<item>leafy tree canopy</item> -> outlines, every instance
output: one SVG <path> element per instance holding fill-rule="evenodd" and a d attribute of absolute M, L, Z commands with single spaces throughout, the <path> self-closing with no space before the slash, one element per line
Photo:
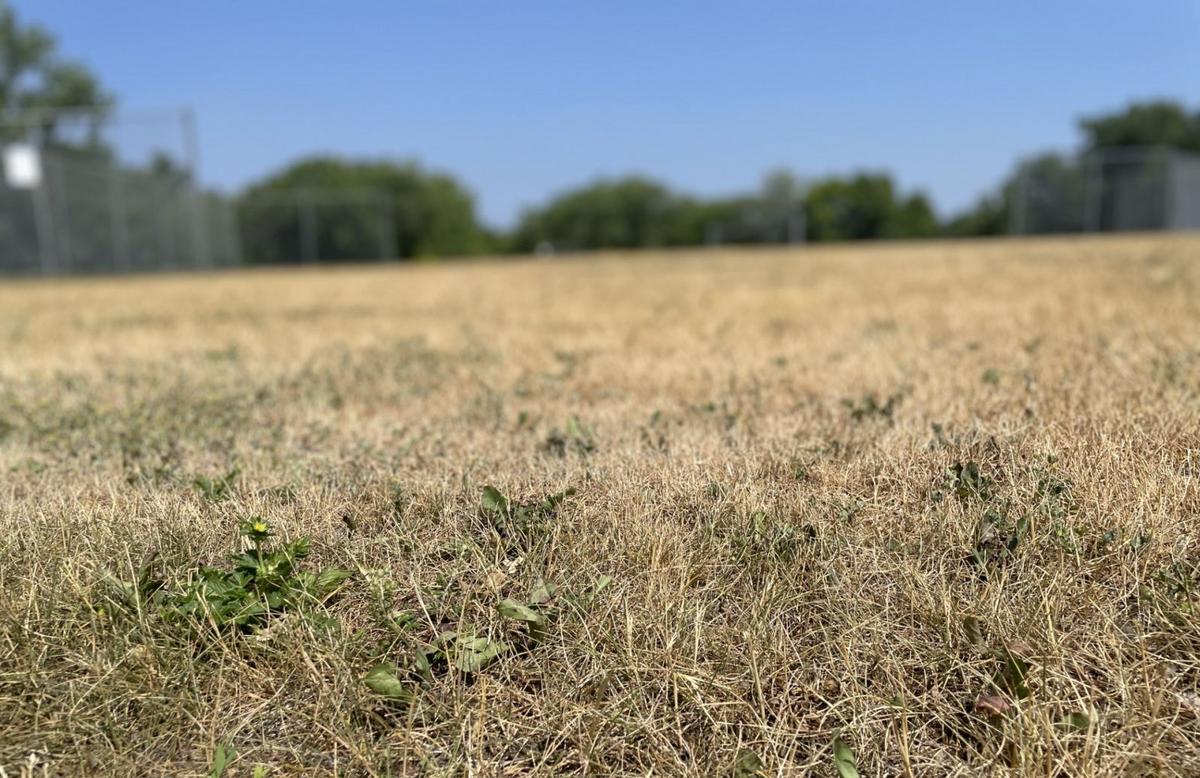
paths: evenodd
<path fill-rule="evenodd" d="M 1132 103 L 1121 111 L 1080 120 L 1080 127 L 1085 136 L 1086 149 L 1132 146 L 1166 146 L 1187 151 L 1200 151 L 1200 110 L 1189 113 L 1183 105 L 1171 101 L 1160 100 Z"/>
<path fill-rule="evenodd" d="M 0 140 L 11 141 L 28 137 L 31 132 L 40 132 L 44 141 L 54 141 L 63 117 L 52 109 L 73 108 L 92 108 L 90 135 L 94 137 L 97 124 L 114 102 L 112 97 L 89 70 L 80 64 L 62 59 L 57 55 L 55 39 L 49 32 L 36 25 L 23 25 L 10 7 L 0 2 L 0 110 L 4 118 L 0 122 Z"/>
<path fill-rule="evenodd" d="M 685 244 L 698 236 L 691 233 L 694 225 L 689 218 L 695 203 L 673 192 L 664 185 L 648 178 L 634 176 L 615 180 L 601 180 L 569 191 L 552 199 L 547 205 L 524 213 L 512 239 L 512 247 L 518 251 L 531 251 L 548 242 L 560 249 L 597 249 L 665 246 Z"/>
<path fill-rule="evenodd" d="M 857 240 L 875 238 L 904 238 L 927 237 L 937 234 L 937 222 L 928 200 L 921 193 L 903 197 L 897 195 L 891 178 L 884 174 L 863 173 L 847 178 L 830 178 L 819 181 L 809 190 L 807 200 L 809 238 L 814 241 Z"/>
<path fill-rule="evenodd" d="M 355 161 L 329 156 L 317 156 L 300 161 L 248 188 L 238 200 L 247 255 L 274 262 L 298 262 L 304 257 L 303 219 L 310 219 L 321 260 L 352 259 L 378 255 L 379 245 L 386 245 L 400 257 L 450 256 L 484 252 L 489 248 L 488 238 L 476 220 L 473 197 L 463 185 L 447 174 L 428 171 L 414 162 Z"/>

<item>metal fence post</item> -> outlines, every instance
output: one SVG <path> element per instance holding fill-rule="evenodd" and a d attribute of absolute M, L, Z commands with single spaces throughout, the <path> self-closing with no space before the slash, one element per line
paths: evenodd
<path fill-rule="evenodd" d="M 789 215 L 787 222 L 787 243 L 802 243 L 806 241 L 806 226 L 805 211 L 802 209 Z"/>
<path fill-rule="evenodd" d="M 54 221 L 49 194 L 49 185 L 48 178 L 44 176 L 42 180 L 32 192 L 35 222 L 35 228 L 40 267 L 43 274 L 53 274 L 57 269 L 57 255 L 55 241 Z"/>
<path fill-rule="evenodd" d="M 1090 151 L 1083 157 L 1083 186 L 1084 190 L 1083 203 L 1084 210 L 1083 219 L 1083 231 L 1088 232 L 1101 232 L 1102 224 L 1103 192 L 1103 162 Z"/>
<path fill-rule="evenodd" d="M 50 199 L 51 207 L 57 200 L 58 206 L 58 213 L 55 218 L 56 232 L 60 240 L 56 249 L 59 253 L 56 258 L 56 269 L 60 271 L 73 269 L 74 257 L 71 235 L 69 208 L 67 201 L 67 195 L 68 189 L 65 182 L 64 167 L 62 160 L 47 157 L 46 161 L 48 168 L 53 161 L 52 189 L 57 191 Z"/>
<path fill-rule="evenodd" d="M 297 195 L 297 204 L 299 219 L 299 226 L 301 258 L 304 263 L 316 263 L 319 258 L 319 251 L 317 229 L 317 223 L 312 193 L 307 190 L 298 190 Z"/>
<path fill-rule="evenodd" d="M 198 144 L 196 136 L 195 116 L 191 108 L 182 108 L 180 112 L 180 120 L 183 138 L 183 148 L 188 175 L 190 220 L 194 244 L 194 262 L 196 267 L 212 267 L 211 250 L 205 216 L 205 206 L 198 176 Z"/>
<path fill-rule="evenodd" d="M 1163 180 L 1164 190 L 1164 200 L 1162 220 L 1159 229 L 1168 230 L 1174 229 L 1175 201 L 1176 190 L 1175 185 L 1175 178 L 1177 168 L 1175 150 L 1166 150 L 1165 155 Z"/>
<path fill-rule="evenodd" d="M 120 169 L 114 164 L 108 167 L 109 202 L 113 255 L 112 261 L 114 270 L 121 272 L 128 272 L 130 266 L 128 225 L 124 194 L 120 179 Z"/>
<path fill-rule="evenodd" d="M 178 203 L 173 203 L 175 209 L 169 205 L 173 199 L 170 191 L 164 191 L 160 201 L 162 205 L 157 209 L 158 217 L 156 223 L 161 256 L 159 269 L 177 269 L 179 264 L 178 258 L 175 254 L 174 225 L 171 218 L 171 211 L 177 209 Z M 166 182 L 163 186 L 170 186 Z"/>

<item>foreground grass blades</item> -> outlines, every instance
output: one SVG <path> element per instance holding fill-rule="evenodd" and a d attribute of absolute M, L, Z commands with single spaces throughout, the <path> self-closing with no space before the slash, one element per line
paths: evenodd
<path fill-rule="evenodd" d="M 0 762 L 7 774 L 240 775 L 1200 775 L 1200 498 L 1200 239 L 1126 238 L 651 255 L 567 261 L 16 283 L 0 286 Z"/>

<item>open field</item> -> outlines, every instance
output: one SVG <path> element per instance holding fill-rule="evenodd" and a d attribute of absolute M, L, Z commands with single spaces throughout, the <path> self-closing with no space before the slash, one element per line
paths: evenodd
<path fill-rule="evenodd" d="M 756 775 L 835 775 L 835 733 L 865 775 L 1200 776 L 1200 237 L 944 243 L 515 262 L 0 284 L 0 767 L 43 774 L 205 775 L 222 754 L 234 760 L 224 775 L 402 775 Z M 244 556 L 240 576 L 228 572 L 256 516 L 270 527 L 265 550 L 307 536 L 310 557 Z"/>

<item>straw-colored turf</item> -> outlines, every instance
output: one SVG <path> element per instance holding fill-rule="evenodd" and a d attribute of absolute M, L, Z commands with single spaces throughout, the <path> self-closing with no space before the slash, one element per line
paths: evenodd
<path fill-rule="evenodd" d="M 221 752 L 234 760 L 224 775 L 444 775 L 754 775 L 836 775 L 832 739 L 838 733 L 864 775 L 1200 776 L 1200 499 L 1200 237 L 1133 237 L 670 254 L 0 284 L 0 764 L 8 774 L 205 775 Z M 303 598 L 250 631 L 216 628 L 204 608 L 182 615 L 180 600 L 200 563 L 227 568 L 243 518 L 265 516 L 281 541 L 309 536 L 314 551 L 299 569 L 356 571 L 323 605 Z M 476 673 L 461 672 L 462 650 L 431 651 L 427 676 L 404 669 L 445 630 L 497 646 L 496 659 Z M 575 488 L 557 510 L 516 516 L 480 508 L 487 484 L 520 503 Z M 505 597 L 528 605 L 539 579 L 559 587 L 533 629 L 496 609 Z M 406 700 L 386 700 L 361 680 L 379 662 L 391 662 Z M 139 568 L 163 588 L 135 593 Z"/>

